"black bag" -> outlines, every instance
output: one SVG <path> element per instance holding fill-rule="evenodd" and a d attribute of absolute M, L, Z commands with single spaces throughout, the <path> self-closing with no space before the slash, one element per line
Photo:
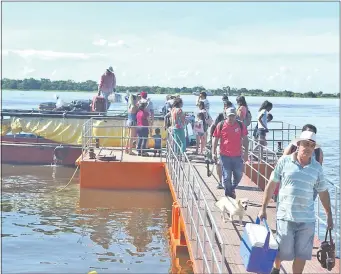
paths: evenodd
<path fill-rule="evenodd" d="M 331 271 L 335 266 L 335 244 L 332 239 L 331 233 L 331 229 L 327 229 L 325 237 L 325 241 L 322 242 L 319 249 L 317 253 L 317 258 L 323 268 L 325 268 L 329 271 Z M 328 234 L 329 232 L 329 241 L 327 241 Z"/>
<path fill-rule="evenodd" d="M 39 106 L 39 110 L 54 110 L 56 107 L 56 103 L 54 102 L 42 102 L 44 103 L 40 103 Z"/>
<path fill-rule="evenodd" d="M 74 100 L 76 101 L 72 101 L 72 105 L 74 108 L 89 112 L 91 111 L 91 107 L 92 101 L 90 100 Z"/>

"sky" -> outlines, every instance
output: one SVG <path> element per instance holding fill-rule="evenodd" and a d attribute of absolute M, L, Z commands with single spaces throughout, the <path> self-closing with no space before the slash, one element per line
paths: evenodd
<path fill-rule="evenodd" d="M 118 85 L 129 86 L 143 86 L 186 87 L 203 86 L 207 88 L 220 88 L 226 86 L 239 88 L 289 90 L 296 92 L 316 92 L 335 93 L 339 92 L 339 2 L 302 2 L 298 3 L 286 2 L 183 2 L 156 3 L 148 2 L 96 2 L 12 2 L 2 2 L 2 77 L 16 79 L 31 78 L 48 78 L 52 80 L 98 81 L 102 73 L 111 65 L 114 69 Z"/>

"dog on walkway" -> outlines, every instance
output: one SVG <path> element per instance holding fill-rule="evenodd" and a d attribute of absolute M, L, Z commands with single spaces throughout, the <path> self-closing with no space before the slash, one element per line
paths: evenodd
<path fill-rule="evenodd" d="M 215 203 L 215 206 L 219 208 L 221 212 L 221 217 L 224 223 L 225 221 L 225 214 L 226 210 L 229 215 L 229 221 L 233 221 L 234 216 L 239 216 L 239 222 L 241 226 L 243 217 L 246 213 L 246 212 L 248 205 L 249 200 L 247 198 L 241 199 L 237 199 L 237 200 L 230 197 L 222 197 L 220 200 Z"/>

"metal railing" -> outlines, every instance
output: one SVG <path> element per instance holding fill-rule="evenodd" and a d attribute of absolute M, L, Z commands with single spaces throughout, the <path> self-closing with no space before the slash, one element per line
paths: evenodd
<path fill-rule="evenodd" d="M 333 192 L 334 196 L 334 204 L 332 200 L 331 203 L 331 207 L 333 218 L 334 225 L 333 234 L 336 249 L 336 253 L 337 257 L 340 257 L 340 233 L 336 230 L 340 228 L 340 215 L 339 211 L 340 207 L 340 188 L 339 186 L 334 184 L 327 180 L 327 182 L 329 186 L 329 193 Z M 326 220 L 326 215 L 324 211 L 325 210 L 321 210 L 323 207 L 320 200 L 319 196 L 317 196 L 317 201 L 315 205 L 315 213 L 317 225 L 316 226 L 317 234 L 320 239 L 320 234 L 321 232 L 323 237 L 324 237 L 326 230 L 327 224 L 325 220 Z"/>
<path fill-rule="evenodd" d="M 86 121 L 83 125 L 82 136 L 82 161 L 91 149 L 99 149 L 99 155 L 102 150 L 109 150 L 113 152 L 117 151 L 120 155 L 120 161 L 124 160 L 125 151 L 127 148 L 127 142 L 131 139 L 135 142 L 133 150 L 137 150 L 137 144 L 140 137 L 136 136 L 129 136 L 129 130 L 134 129 L 141 128 L 137 126 L 126 126 L 126 120 L 117 121 L 115 118 L 101 117 L 92 117 Z M 166 135 L 165 130 L 157 126 L 143 126 L 142 128 L 148 128 L 148 136 L 141 138 L 146 140 L 146 147 L 138 150 L 144 153 L 154 152 L 154 148 L 149 148 L 150 141 L 155 141 L 157 138 L 152 137 L 150 133 L 151 130 L 160 129 L 161 136 L 163 135 Z M 162 161 L 162 157 L 165 153 L 166 149 L 164 145 L 159 150 L 157 147 L 157 154 L 159 154 L 160 161 Z M 99 124 L 98 122 L 104 122 L 113 120 L 117 123 L 121 123 L 121 125 L 103 124 Z M 102 131 L 109 130 L 109 134 L 104 134 L 106 133 Z M 110 147 L 110 143 L 114 143 L 116 144 Z M 161 138 L 161 143 L 165 141 L 162 137 Z M 110 134 L 110 131 L 113 131 L 113 134 Z"/>
<path fill-rule="evenodd" d="M 257 179 L 253 181 L 258 187 L 260 180 L 265 180 L 266 184 L 265 185 L 269 182 L 269 176 L 273 169 L 274 169 L 280 155 L 267 147 L 261 144 L 257 141 L 253 139 L 248 136 L 249 145 L 248 148 L 248 160 L 249 161 L 245 162 L 244 171 L 248 167 L 253 172 L 257 172 Z M 264 173 L 260 172 L 261 168 L 263 169 L 264 165 Z M 245 148 L 244 151 L 245 153 Z"/>
<path fill-rule="evenodd" d="M 269 182 L 269 175 L 275 167 L 278 160 L 282 155 L 283 151 L 275 151 L 269 148 L 269 144 L 267 147 L 260 145 L 258 141 L 248 136 L 249 144 L 249 148 L 248 152 L 249 156 L 249 161 L 245 163 L 245 171 L 248 166 L 253 172 L 257 172 L 257 178 L 253 181 L 258 187 L 260 180 L 264 180 L 266 186 Z M 337 256 L 340 256 L 340 234 L 337 230 L 340 225 L 340 218 L 339 214 L 340 202 L 340 187 L 334 184 L 327 179 L 324 179 L 327 181 L 329 192 L 333 194 L 334 199 L 331 199 L 331 207 L 333 215 L 334 226 L 333 233 L 334 241 L 337 248 Z M 287 145 L 282 147 L 284 149 L 302 130 L 298 127 L 290 124 L 279 122 L 280 127 L 286 127 L 285 134 L 277 134 L 277 139 L 270 139 L 270 143 L 273 141 L 280 142 Z M 321 212 L 321 201 L 318 195 L 315 204 L 316 209 L 315 211 L 317 236 L 321 239 L 321 232 L 324 234 L 326 230 L 326 216 L 323 209 Z M 264 166 L 264 174 L 260 172 L 261 166 Z M 257 146 L 261 149 L 255 150 Z M 282 135 L 284 139 L 280 139 Z M 268 137 L 266 142 L 269 142 Z M 271 132 L 272 128 L 268 130 Z"/>
<path fill-rule="evenodd" d="M 301 128 L 300 128 L 295 125 L 280 121 L 272 121 L 268 123 L 268 127 L 269 132 L 267 134 L 267 147 L 269 148 L 273 151 L 277 150 L 280 144 L 281 148 L 285 148 L 297 135 L 301 130 Z M 252 121 L 250 125 L 249 136 L 251 139 L 255 139 L 253 137 L 253 132 L 257 124 L 257 121 Z"/>
<path fill-rule="evenodd" d="M 196 249 L 193 253 L 196 259 L 203 259 L 203 267 L 202 272 L 213 273 L 221 273 L 224 271 L 225 251 L 225 244 L 212 214 L 211 207 L 207 201 L 195 170 L 192 165 L 186 153 L 179 153 L 180 146 L 168 131 L 166 142 L 166 148 L 162 147 L 162 151 L 166 156 L 166 162 L 178 200 L 180 206 L 184 211 L 184 222 L 189 226 L 190 232 L 189 234 L 190 240 L 196 242 Z M 89 153 L 89 148 L 98 146 L 98 140 L 120 139 L 120 146 L 111 149 L 121 151 L 121 162 L 124 156 L 125 142 L 130 138 L 126 133 L 126 121 L 122 119 L 122 125 L 96 125 L 96 120 L 108 120 L 108 117 L 100 117 L 98 118 L 92 118 L 86 121 L 83 126 L 82 151 L 82 157 Z M 282 152 L 276 152 L 268 146 L 261 146 L 258 141 L 248 137 L 249 143 L 248 150 L 249 160 L 245 165 L 257 174 L 257 179 L 253 181 L 259 186 L 260 181 L 264 180 L 264 187 L 269 181 L 269 175 L 274 168 Z M 339 254 L 340 235 L 336 228 L 338 228 L 340 223 L 338 211 L 339 207 L 339 198 L 340 192 L 339 187 L 327 180 L 331 192 L 334 192 L 334 198 L 332 206 L 334 223 L 334 240 L 337 247 L 337 254 Z M 287 131 L 282 134 L 278 134 L 272 141 L 281 142 L 285 145 L 289 143 L 300 131 L 298 127 L 284 123 L 279 122 L 280 127 L 287 125 Z M 316 203 L 317 235 L 324 231 L 326 225 L 324 212 L 320 212 L 320 203 L 319 198 Z M 116 135 L 108 136 L 94 134 L 94 129 L 100 128 L 117 128 Z M 260 172 L 261 166 L 264 168 L 264 173 Z M 162 133 L 164 129 L 159 127 Z M 258 145 L 259 150 L 255 150 Z M 99 149 L 103 148 L 99 145 Z M 162 162 L 162 154 L 160 160 Z"/>
<path fill-rule="evenodd" d="M 195 259 L 203 259 L 203 269 L 197 269 L 201 273 L 223 273 L 224 269 L 225 253 L 225 246 L 223 239 L 213 216 L 210 206 L 207 201 L 204 193 L 195 171 L 186 153 L 180 153 L 180 146 L 173 137 L 172 134 L 168 134 L 167 143 L 167 151 L 166 162 L 178 201 L 183 213 L 184 221 L 189 228 L 189 234 L 190 240 L 195 242 L 196 248 L 193 252 Z M 210 221 L 211 227 L 208 226 Z"/>

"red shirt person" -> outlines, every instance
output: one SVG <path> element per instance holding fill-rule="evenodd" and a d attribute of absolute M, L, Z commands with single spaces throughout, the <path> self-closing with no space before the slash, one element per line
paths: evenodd
<path fill-rule="evenodd" d="M 225 112 L 227 118 L 219 123 L 216 128 L 213 134 L 215 138 L 212 148 L 212 153 L 216 158 L 217 152 L 217 147 L 219 139 L 220 141 L 220 158 L 222 166 L 222 180 L 224 185 L 225 191 L 225 196 L 229 196 L 236 199 L 235 189 L 240 182 L 243 175 L 243 168 L 244 164 L 243 160 L 242 149 L 243 139 L 247 137 L 248 132 L 246 126 L 241 122 L 236 119 L 236 112 L 235 108 L 228 108 Z M 233 183 L 232 180 L 232 174 L 233 176 Z"/>
<path fill-rule="evenodd" d="M 137 132 L 138 140 L 137 147 L 138 155 L 141 156 L 147 156 L 146 151 L 145 153 L 147 143 L 148 133 L 148 128 L 149 124 L 148 120 L 149 116 L 149 112 L 146 109 L 147 104 L 145 103 L 141 103 L 143 104 L 139 104 L 139 109 L 136 116 L 137 122 Z"/>

